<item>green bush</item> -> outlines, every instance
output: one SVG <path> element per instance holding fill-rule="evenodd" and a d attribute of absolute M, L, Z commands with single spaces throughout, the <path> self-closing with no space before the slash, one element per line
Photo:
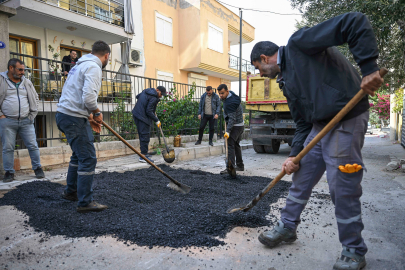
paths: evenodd
<path fill-rule="evenodd" d="M 162 101 L 158 104 L 156 112 L 157 116 L 161 122 L 163 130 L 168 130 L 165 135 L 170 135 L 175 136 L 179 134 L 197 134 L 198 132 L 200 121 L 198 118 L 198 114 L 199 102 L 193 100 L 193 96 L 196 90 L 195 82 L 188 92 L 187 96 L 180 97 L 174 84 L 167 96 L 164 97 Z"/>

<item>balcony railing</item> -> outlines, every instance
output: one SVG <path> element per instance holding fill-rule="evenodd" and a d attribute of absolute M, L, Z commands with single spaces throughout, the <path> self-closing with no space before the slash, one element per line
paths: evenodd
<path fill-rule="evenodd" d="M 63 9 L 69 10 L 73 12 L 97 19 L 107 23 L 113 24 L 119 26 L 124 27 L 124 7 L 123 0 L 36 0 L 40 2 L 45 2 L 49 4 L 57 6 Z"/>
<path fill-rule="evenodd" d="M 229 55 L 229 68 L 239 70 L 239 62 L 240 58 L 234 55 L 230 54 Z M 247 72 L 248 70 L 251 74 L 255 74 L 255 68 L 249 61 L 242 59 L 242 72 Z"/>
<path fill-rule="evenodd" d="M 177 133 L 183 135 L 189 135 L 198 134 L 199 127 L 198 112 L 198 107 L 201 95 L 207 91 L 205 87 L 173 82 L 165 81 L 128 74 L 121 73 L 108 70 L 103 70 L 102 77 L 102 82 L 98 96 L 98 108 L 104 113 L 104 121 L 112 127 L 122 136 L 126 139 L 136 139 L 138 135 L 133 121 L 131 112 L 136 103 L 136 96 L 147 88 L 157 88 L 157 86 L 164 86 L 171 96 L 175 97 L 180 100 L 187 96 L 190 90 L 194 91 L 189 108 L 180 107 L 165 118 L 161 119 L 165 134 L 169 136 L 173 126 L 178 126 Z M 57 129 L 55 122 L 55 115 L 57 108 L 57 104 L 62 93 L 66 78 L 63 74 L 63 70 L 71 64 L 44 58 L 36 57 L 10 52 L 10 58 L 17 58 L 21 60 L 25 63 L 25 77 L 31 81 L 38 94 L 39 98 L 38 114 L 34 122 L 39 147 L 55 146 L 54 141 L 66 143 L 66 139 L 62 133 Z M 116 140 L 115 136 L 104 129 L 101 134 L 96 134 L 97 141 Z M 179 121 L 174 123 L 175 115 L 181 113 L 181 110 L 193 110 L 186 119 L 182 119 L 179 127 Z M 218 134 L 222 135 L 223 117 L 220 117 L 216 125 Z M 160 133 L 155 129 L 155 125 L 151 125 L 151 137 L 159 137 Z M 21 138 L 17 138 L 17 149 L 24 149 L 25 147 Z M 164 101 L 161 101 L 159 106 L 163 105 Z"/>

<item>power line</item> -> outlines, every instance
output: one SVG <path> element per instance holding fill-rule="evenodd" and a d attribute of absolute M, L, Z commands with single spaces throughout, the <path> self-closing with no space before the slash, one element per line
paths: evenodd
<path fill-rule="evenodd" d="M 261 12 L 270 13 L 278 15 L 303 15 L 302 13 L 292 14 L 287 14 L 279 13 L 271 11 L 260 10 L 254 9 L 243 8 L 234 6 L 223 2 L 218 0 L 215 0 L 218 2 L 225 5 L 239 9 L 253 11 L 257 12 Z"/>

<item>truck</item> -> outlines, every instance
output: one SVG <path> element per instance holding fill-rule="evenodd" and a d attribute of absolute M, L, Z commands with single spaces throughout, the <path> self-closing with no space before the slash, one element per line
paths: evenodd
<path fill-rule="evenodd" d="M 290 147 L 296 130 L 296 125 L 292 118 L 286 99 L 283 93 L 275 79 L 264 78 L 258 74 L 254 75 L 248 75 L 247 81 L 246 104 L 246 110 L 249 110 L 250 137 L 252 138 L 254 151 L 258 153 L 278 154 L 281 142 L 286 142 Z"/>

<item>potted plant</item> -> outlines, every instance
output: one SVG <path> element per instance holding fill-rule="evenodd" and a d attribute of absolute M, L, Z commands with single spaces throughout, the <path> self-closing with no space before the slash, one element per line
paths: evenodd
<path fill-rule="evenodd" d="M 55 49 L 50 45 L 48 45 L 48 52 L 49 50 L 52 54 L 52 56 L 53 60 L 48 61 L 49 71 L 50 72 L 49 77 L 50 80 L 61 80 L 61 72 L 59 64 L 57 62 L 59 58 L 60 54 L 61 53 L 55 52 Z"/>

